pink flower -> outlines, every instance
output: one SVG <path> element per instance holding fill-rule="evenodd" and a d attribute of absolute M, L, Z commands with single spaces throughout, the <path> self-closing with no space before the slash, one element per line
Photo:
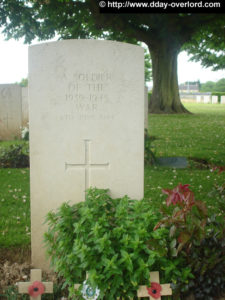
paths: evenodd
<path fill-rule="evenodd" d="M 161 292 L 162 288 L 160 284 L 155 282 L 151 282 L 151 287 L 149 288 L 147 287 L 148 294 L 154 298 L 154 299 L 158 299 L 161 295 Z"/>
<path fill-rule="evenodd" d="M 34 297 L 38 297 L 38 296 L 43 294 L 45 290 L 45 287 L 42 282 L 36 281 L 34 281 L 28 288 L 28 292 L 30 296 L 36 298 Z"/>

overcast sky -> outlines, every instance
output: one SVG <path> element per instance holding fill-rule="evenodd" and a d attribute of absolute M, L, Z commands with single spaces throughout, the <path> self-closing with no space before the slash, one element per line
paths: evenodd
<path fill-rule="evenodd" d="M 28 45 L 24 45 L 22 40 L 18 41 L 12 40 L 6 42 L 1 34 L 0 37 L 0 84 L 20 82 L 22 78 L 26 78 L 28 75 Z M 225 78 L 225 70 L 221 71 L 214 72 L 207 68 L 202 68 L 200 63 L 189 62 L 187 54 L 185 52 L 181 52 L 178 58 L 178 79 L 180 84 L 186 81 L 195 81 L 200 80 L 201 84 L 207 81 L 217 81 L 222 78 Z"/>

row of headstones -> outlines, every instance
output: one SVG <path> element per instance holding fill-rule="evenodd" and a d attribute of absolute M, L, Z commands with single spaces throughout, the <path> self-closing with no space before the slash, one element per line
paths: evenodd
<path fill-rule="evenodd" d="M 31 270 L 30 282 L 18 282 L 18 290 L 19 294 L 30 294 L 30 300 L 41 300 L 41 296 L 44 294 L 53 294 L 53 282 L 42 282 L 42 272 L 40 268 Z M 137 297 L 140 298 L 147 297 L 151 300 L 156 299 L 161 300 L 161 296 L 167 296 L 172 295 L 172 290 L 169 284 L 160 284 L 159 272 L 150 272 L 150 287 L 146 286 L 139 286 L 137 293 Z M 93 289 L 85 280 L 82 286 L 82 293 L 83 299 L 94 299 L 98 299 L 100 292 L 98 288 Z M 80 288 L 81 284 L 75 284 L 73 289 L 77 290 Z"/>
<path fill-rule="evenodd" d="M 16 84 L 0 84 L 0 140 L 11 140 L 17 138 L 21 138 L 21 127 L 28 127 L 29 118 L 29 114 L 28 91 L 28 87 L 22 87 Z M 144 120 L 145 128 L 148 129 L 148 90 L 145 86 L 145 115 Z"/>
<path fill-rule="evenodd" d="M 225 104 L 225 96 L 221 96 L 220 101 L 219 103 L 219 97 L 214 95 L 213 96 L 209 94 L 210 95 L 202 94 L 198 94 L 200 95 L 194 94 L 186 94 L 182 93 L 184 94 L 180 94 L 181 101 L 184 102 L 193 102 L 209 104 Z"/>
<path fill-rule="evenodd" d="M 219 98 L 218 96 L 204 95 L 205 96 L 197 95 L 196 98 L 196 102 L 199 103 L 211 104 L 215 104 L 219 103 Z M 225 104 L 225 96 L 221 96 L 221 102 L 220 102 L 221 104 Z"/>
<path fill-rule="evenodd" d="M 28 116 L 28 91 L 27 87 L 22 87 L 17 84 L 0 84 L 0 140 L 12 140 L 16 138 L 21 138 L 21 128 L 27 126 L 29 117 Z"/>

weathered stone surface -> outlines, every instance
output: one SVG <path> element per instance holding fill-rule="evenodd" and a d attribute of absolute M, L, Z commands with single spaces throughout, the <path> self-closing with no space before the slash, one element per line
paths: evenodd
<path fill-rule="evenodd" d="M 29 110 L 28 93 L 28 87 L 23 87 L 22 90 L 22 125 L 23 127 L 28 126 L 29 120 Z"/>
<path fill-rule="evenodd" d="M 21 136 L 22 115 L 21 96 L 21 87 L 16 84 L 1 84 L 0 87 L 0 140 L 12 140 L 16 138 L 20 138 Z"/>
<path fill-rule="evenodd" d="M 188 164 L 188 162 L 186 158 L 184 157 L 159 157 L 161 158 L 157 158 L 156 164 L 160 165 L 158 166 L 163 166 L 175 168 L 186 168 Z"/>
<path fill-rule="evenodd" d="M 47 267 L 42 246 L 43 234 L 46 228 L 43 224 L 46 215 L 49 211 L 58 207 L 65 201 L 76 203 L 85 200 L 85 189 L 91 186 L 95 186 L 99 188 L 109 188 L 113 197 L 119 197 L 126 194 L 132 198 L 140 199 L 143 197 L 144 141 L 144 52 L 141 47 L 128 44 L 110 41 L 84 40 L 68 40 L 31 46 L 29 50 L 29 89 L 30 123 L 31 186 L 32 260 L 35 267 L 42 268 Z"/>

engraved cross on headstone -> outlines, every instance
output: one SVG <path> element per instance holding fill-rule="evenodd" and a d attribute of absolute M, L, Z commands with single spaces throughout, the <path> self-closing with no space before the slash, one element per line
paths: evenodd
<path fill-rule="evenodd" d="M 83 164 L 69 163 L 66 162 L 65 164 L 65 168 L 66 170 L 71 167 L 74 168 L 84 168 L 85 170 L 85 190 L 87 190 L 90 186 L 90 169 L 107 168 L 109 165 L 109 163 L 101 163 L 95 164 L 97 163 L 92 163 L 90 157 L 90 146 L 91 140 L 86 139 L 84 140 L 85 150 L 85 161 Z"/>

